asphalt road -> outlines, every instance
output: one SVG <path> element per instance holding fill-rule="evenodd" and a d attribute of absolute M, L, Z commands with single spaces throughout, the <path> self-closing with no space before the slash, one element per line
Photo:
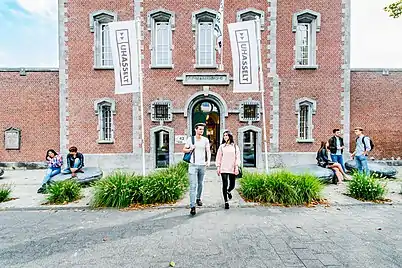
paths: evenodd
<path fill-rule="evenodd" d="M 273 207 L 237 208 L 226 211 L 222 209 L 200 209 L 195 217 L 189 217 L 187 209 L 127 211 L 106 210 L 102 211 L 60 211 L 0 212 L 0 267 L 168 267 L 171 261 L 175 261 L 175 267 L 314 267 L 402 267 L 402 206 L 376 205 L 374 206 L 356 206 L 304 208 L 281 208 Z"/>

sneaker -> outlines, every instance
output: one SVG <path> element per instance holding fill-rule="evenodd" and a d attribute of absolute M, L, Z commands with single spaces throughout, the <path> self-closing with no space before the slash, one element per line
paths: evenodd
<path fill-rule="evenodd" d="M 196 208 L 194 207 L 193 206 L 190 210 L 190 213 L 193 217 L 196 213 Z"/>
<path fill-rule="evenodd" d="M 225 204 L 225 209 L 229 209 L 229 203 L 227 201 Z"/>
<path fill-rule="evenodd" d="M 227 192 L 227 194 L 230 201 L 232 198 L 232 194 L 229 192 Z"/>
<path fill-rule="evenodd" d="M 44 183 L 37 191 L 37 193 L 44 193 L 46 190 L 46 186 Z"/>
<path fill-rule="evenodd" d="M 202 199 L 197 199 L 196 202 L 198 206 L 202 206 L 203 204 L 201 200 Z"/>

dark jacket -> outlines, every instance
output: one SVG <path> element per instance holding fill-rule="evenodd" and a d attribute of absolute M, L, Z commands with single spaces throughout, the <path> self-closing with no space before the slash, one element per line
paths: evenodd
<path fill-rule="evenodd" d="M 336 136 L 332 136 L 329 140 L 329 149 L 331 153 L 332 154 L 336 154 L 337 150 L 336 140 Z M 340 141 L 340 146 L 344 146 L 344 143 L 343 138 L 339 137 Z M 343 153 L 343 148 L 341 151 L 342 155 Z"/>
<path fill-rule="evenodd" d="M 328 163 L 329 165 L 329 160 L 327 154 L 327 152 L 325 148 L 321 148 L 317 153 L 316 160 L 317 160 L 317 164 L 322 167 L 327 167 Z"/>
<path fill-rule="evenodd" d="M 75 159 L 74 156 L 72 154 L 68 154 L 67 157 L 67 164 L 68 168 L 72 168 L 74 166 L 74 162 L 77 157 L 80 161 L 80 165 L 79 163 L 78 169 L 82 169 L 80 168 L 84 167 L 84 158 L 82 154 L 78 152 L 77 153 Z"/>

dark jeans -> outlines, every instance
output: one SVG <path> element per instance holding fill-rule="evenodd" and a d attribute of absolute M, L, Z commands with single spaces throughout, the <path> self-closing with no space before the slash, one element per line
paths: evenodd
<path fill-rule="evenodd" d="M 223 173 L 221 174 L 222 178 L 222 191 L 225 202 L 229 201 L 228 200 L 228 198 L 227 193 L 231 191 L 235 188 L 235 180 L 236 178 L 235 174 L 226 173 Z M 229 189 L 228 186 L 228 178 L 229 180 Z"/>

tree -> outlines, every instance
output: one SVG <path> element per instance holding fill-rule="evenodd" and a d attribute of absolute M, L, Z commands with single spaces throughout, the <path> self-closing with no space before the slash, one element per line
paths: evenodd
<path fill-rule="evenodd" d="M 384 8 L 385 11 L 388 12 L 390 17 L 397 18 L 401 16 L 402 16 L 402 0 L 399 0 L 391 4 Z"/>

